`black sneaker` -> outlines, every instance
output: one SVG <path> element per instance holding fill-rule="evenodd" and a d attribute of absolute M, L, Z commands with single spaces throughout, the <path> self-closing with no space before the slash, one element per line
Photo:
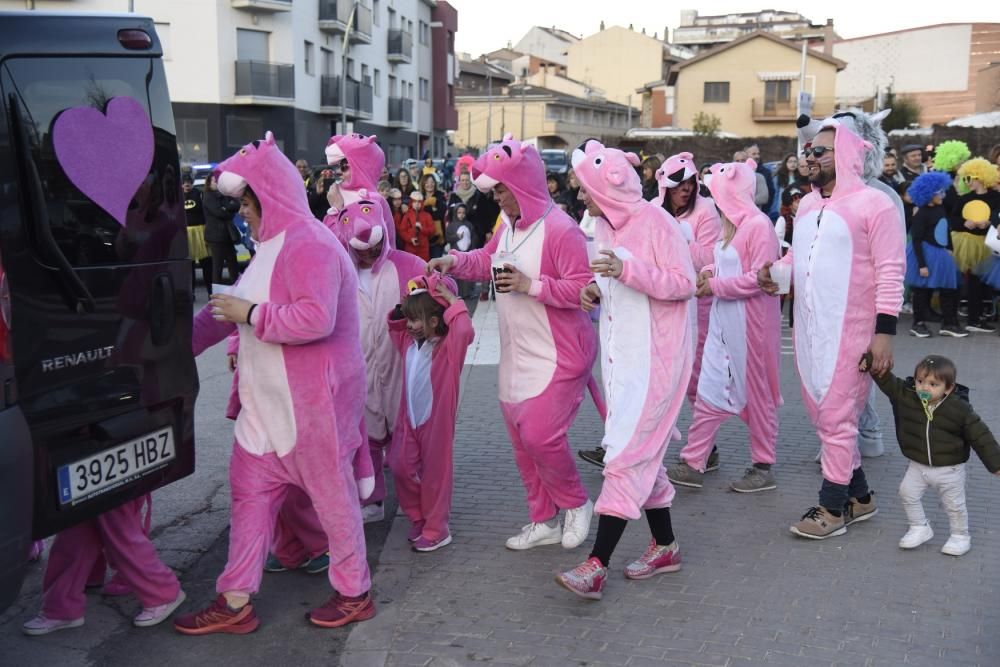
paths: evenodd
<path fill-rule="evenodd" d="M 956 325 L 941 326 L 938 332 L 939 335 L 944 336 L 956 337 L 957 338 L 966 337 L 969 335 L 968 331 Z"/>
<path fill-rule="evenodd" d="M 965 329 L 969 332 L 984 333 L 993 333 L 997 331 L 997 328 L 981 320 L 975 321 L 971 320 L 967 322 Z"/>
<path fill-rule="evenodd" d="M 597 447 L 592 450 L 582 450 L 578 451 L 579 457 L 585 461 L 601 468 L 605 467 L 604 461 L 605 449 L 601 447 Z"/>
<path fill-rule="evenodd" d="M 920 338 L 930 338 L 933 334 L 923 322 L 919 322 L 912 325 L 909 331 L 910 335 Z"/>
<path fill-rule="evenodd" d="M 720 466 L 720 459 L 719 454 L 717 449 L 713 449 L 708 458 L 706 465 L 705 472 L 710 472 L 718 470 Z"/>

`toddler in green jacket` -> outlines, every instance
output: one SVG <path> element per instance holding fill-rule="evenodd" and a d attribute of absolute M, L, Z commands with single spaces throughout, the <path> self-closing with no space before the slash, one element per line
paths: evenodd
<path fill-rule="evenodd" d="M 964 555 L 971 547 L 965 496 L 966 464 L 973 448 L 990 473 L 1000 475 L 1000 447 L 987 426 L 968 403 L 968 389 L 956 381 L 957 372 L 954 362 L 944 357 L 930 354 L 917 364 L 912 378 L 899 379 L 890 372 L 873 379 L 892 404 L 898 440 L 903 454 L 909 459 L 909 465 L 898 490 L 909 522 L 909 529 L 899 542 L 900 549 L 913 549 L 930 540 L 934 535 L 925 515 L 921 500 L 927 488 L 932 486 L 938 493 L 950 521 L 950 537 L 941 549 L 942 553 L 954 556 Z M 866 360 L 862 360 L 862 370 L 867 370 Z"/>

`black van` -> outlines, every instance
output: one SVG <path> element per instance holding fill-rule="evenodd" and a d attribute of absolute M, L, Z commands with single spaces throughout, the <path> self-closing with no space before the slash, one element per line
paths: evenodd
<path fill-rule="evenodd" d="M 17 596 L 31 540 L 45 537 L 194 472 L 193 410 L 199 386 L 191 346 L 192 307 L 191 278 L 175 129 L 159 44 L 151 19 L 127 15 L 71 15 L 36 12 L 0 13 L 0 353 L 0 611 Z M 131 114 L 127 132 L 108 124 L 122 108 Z"/>

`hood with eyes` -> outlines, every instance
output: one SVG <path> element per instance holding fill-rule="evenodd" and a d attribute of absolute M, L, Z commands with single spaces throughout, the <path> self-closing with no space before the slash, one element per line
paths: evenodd
<path fill-rule="evenodd" d="M 707 184 L 715 203 L 722 212 L 737 228 L 746 220 L 762 213 L 754 202 L 756 183 L 756 161 L 749 159 L 743 163 L 715 163 L 710 170 L 712 177 Z"/>
<path fill-rule="evenodd" d="M 487 192 L 500 183 L 510 190 L 519 205 L 521 216 L 518 226 L 528 226 L 541 218 L 552 208 L 552 200 L 548 191 L 544 164 L 536 149 L 530 145 L 519 142 L 510 134 L 506 134 L 502 142 L 495 145 L 475 160 L 470 169 L 473 182 L 480 191 Z"/>
<path fill-rule="evenodd" d="M 638 155 L 607 147 L 594 139 L 585 143 L 583 150 L 575 149 L 572 156 L 572 165 L 577 179 L 601 210 L 611 226 L 617 229 L 626 223 L 638 208 L 648 203 L 643 200 L 641 180 L 635 168 L 640 162 Z"/>
<path fill-rule="evenodd" d="M 273 134 L 268 130 L 264 139 L 252 142 L 218 165 L 214 172 L 219 190 L 222 194 L 236 198 L 240 198 L 248 184 L 258 198 L 261 208 L 261 223 L 257 239 L 262 242 L 274 237 L 291 224 L 298 222 L 316 222 L 309 208 L 300 173 L 278 147 Z"/>
<path fill-rule="evenodd" d="M 331 229 L 353 259 L 356 254 L 350 250 L 367 251 L 382 242 L 381 252 L 375 263 L 376 267 L 384 261 L 392 249 L 392 242 L 389 236 L 379 203 L 375 198 L 369 198 L 367 189 L 358 190 L 361 199 L 348 205 L 337 215 L 335 221 L 328 217 L 327 221 L 331 223 Z"/>
<path fill-rule="evenodd" d="M 699 183 L 698 169 L 692 153 L 688 152 L 682 152 L 667 158 L 655 174 L 658 185 L 659 196 L 658 203 L 662 204 L 666 196 L 666 190 L 674 188 L 690 178 L 694 178 L 695 190 L 691 197 L 697 196 L 697 190 Z"/>
<path fill-rule="evenodd" d="M 378 181 L 385 164 L 385 158 L 384 153 L 376 141 L 377 135 L 347 134 L 349 135 L 334 135 L 328 140 L 325 152 L 328 165 L 334 165 L 345 159 L 352 170 L 350 183 L 343 189 L 358 190 L 363 188 L 372 192 L 376 191 Z"/>

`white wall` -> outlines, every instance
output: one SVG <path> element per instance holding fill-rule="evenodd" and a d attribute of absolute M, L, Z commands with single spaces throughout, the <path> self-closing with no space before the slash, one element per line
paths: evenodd
<path fill-rule="evenodd" d="M 514 50 L 566 66 L 568 62 L 567 52 L 569 44 L 565 41 L 556 37 L 538 26 L 533 26 L 513 48 Z"/>
<path fill-rule="evenodd" d="M 892 83 L 895 93 L 965 91 L 968 87 L 969 62 L 971 47 L 972 24 L 963 24 L 925 28 L 838 42 L 833 45 L 833 56 L 848 63 L 847 67 L 837 74 L 836 96 L 841 99 L 872 97 L 877 86 L 883 89 Z"/>

